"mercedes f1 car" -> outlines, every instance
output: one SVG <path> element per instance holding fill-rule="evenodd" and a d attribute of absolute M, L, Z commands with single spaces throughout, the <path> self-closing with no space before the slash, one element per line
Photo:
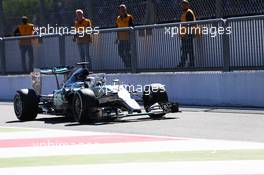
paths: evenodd
<path fill-rule="evenodd" d="M 17 117 L 20 121 L 30 121 L 35 119 L 38 114 L 59 115 L 70 117 L 75 121 L 82 123 L 99 121 L 105 119 L 115 119 L 119 118 L 143 115 L 148 115 L 153 119 L 160 119 L 168 113 L 174 113 L 179 111 L 177 103 L 168 102 L 168 96 L 164 86 L 160 84 L 149 84 L 140 95 L 144 107 L 141 107 L 140 102 L 132 98 L 136 92 L 130 92 L 126 86 L 117 80 L 115 80 L 108 86 L 104 75 L 90 73 L 88 67 L 88 63 L 78 63 L 76 67 L 70 67 L 47 69 L 40 70 L 39 75 L 33 78 L 33 89 L 22 89 L 17 91 L 14 100 L 14 110 Z M 55 75 L 58 88 L 51 94 L 45 95 L 41 95 L 41 74 L 48 75 Z M 58 76 L 64 77 L 64 82 L 60 85 Z"/>

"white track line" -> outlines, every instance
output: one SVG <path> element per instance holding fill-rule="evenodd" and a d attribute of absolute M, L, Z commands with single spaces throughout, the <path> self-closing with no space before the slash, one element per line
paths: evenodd
<path fill-rule="evenodd" d="M 58 145 L 55 143 L 36 143 L 31 147 L 20 147 L 4 148 L 0 148 L 0 158 L 30 157 L 37 156 L 44 156 L 67 155 L 99 154 L 109 154 L 130 153 L 153 152 L 193 151 L 211 151 L 212 154 L 218 150 L 232 150 L 255 149 L 264 149 L 264 143 L 244 142 L 231 141 L 219 140 L 195 139 L 188 139 L 186 140 L 180 140 L 148 142 L 119 143 L 95 144 L 97 143 L 90 144 L 86 144 L 78 143 L 75 145 L 69 145 L 67 142 L 63 145 Z M 123 134 L 111 133 L 94 132 L 76 131 L 64 130 L 42 129 L 37 129 L 32 131 L 20 132 L 11 132 L 6 135 L 4 133 L 0 134 L 0 140 L 9 139 L 36 138 L 51 138 L 56 137 L 79 136 L 92 136 L 105 135 L 142 136 L 146 135 Z M 175 138 L 173 137 L 148 136 L 148 137 L 165 138 Z"/>

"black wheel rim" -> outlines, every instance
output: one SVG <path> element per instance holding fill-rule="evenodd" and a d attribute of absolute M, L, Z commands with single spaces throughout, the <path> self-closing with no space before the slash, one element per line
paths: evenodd
<path fill-rule="evenodd" d="M 20 95 L 16 95 L 14 102 L 14 109 L 17 116 L 20 116 L 22 114 L 23 108 L 22 100 Z"/>
<path fill-rule="evenodd" d="M 79 96 L 78 94 L 74 101 L 74 107 L 75 119 L 78 120 L 79 120 L 82 112 L 82 102 Z"/>

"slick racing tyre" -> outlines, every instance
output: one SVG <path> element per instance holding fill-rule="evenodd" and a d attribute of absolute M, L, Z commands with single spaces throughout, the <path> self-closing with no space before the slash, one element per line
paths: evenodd
<path fill-rule="evenodd" d="M 73 118 L 76 122 L 83 123 L 92 122 L 98 119 L 98 113 L 99 103 L 93 91 L 89 89 L 83 89 L 78 91 L 74 94 L 72 103 L 73 107 L 72 114 L 73 112 Z"/>
<path fill-rule="evenodd" d="M 37 96 L 35 91 L 31 89 L 23 89 L 18 91 L 17 91 L 16 95 L 15 95 L 13 103 L 14 103 L 14 110 L 18 120 L 23 121 L 28 121 L 35 120 L 37 116 L 38 112 L 38 105 L 39 101 L 38 96 Z"/>
<path fill-rule="evenodd" d="M 145 89 L 143 93 L 143 97 L 144 107 L 146 111 L 147 112 L 151 112 L 151 111 L 150 107 L 156 103 L 158 103 L 159 104 L 168 102 L 168 96 L 164 86 L 160 84 L 153 84 L 149 86 L 148 85 Z M 160 119 L 166 115 L 164 114 L 150 114 L 149 116 L 153 119 Z"/>

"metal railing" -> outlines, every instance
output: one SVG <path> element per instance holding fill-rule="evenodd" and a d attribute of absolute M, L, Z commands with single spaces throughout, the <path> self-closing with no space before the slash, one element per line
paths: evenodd
<path fill-rule="evenodd" d="M 190 68 L 180 68 L 176 66 L 181 62 L 182 48 L 182 38 L 179 34 L 173 35 L 173 30 L 177 28 L 180 30 L 181 26 L 188 25 L 194 26 L 200 28 L 205 27 L 209 28 L 214 26 L 217 27 L 225 25 L 223 19 L 215 19 L 213 20 L 204 20 L 195 22 L 181 23 L 164 24 L 160 25 L 140 26 L 135 28 L 138 33 L 142 30 L 146 32 L 146 36 L 141 38 L 138 34 L 137 36 L 139 36 L 137 40 L 138 48 L 138 69 L 141 71 L 174 71 L 186 69 Z M 223 44 L 221 35 L 216 36 L 213 38 L 209 35 L 204 35 L 193 37 L 193 46 L 195 66 L 192 70 L 204 70 L 221 69 L 224 67 L 223 60 Z M 151 31 L 152 35 L 148 36 L 147 32 L 150 32 Z M 165 33 L 170 28 L 170 33 L 165 34 Z"/>
<path fill-rule="evenodd" d="M 232 35 L 230 35 L 229 40 L 230 46 L 229 50 L 230 56 L 230 66 L 232 70 L 237 69 L 262 69 L 264 66 L 264 16 L 256 16 L 254 17 L 249 17 L 229 18 L 227 21 L 227 26 L 230 26 L 234 31 Z"/>
<path fill-rule="evenodd" d="M 93 72 L 105 72 L 109 73 L 122 72 L 150 72 L 173 71 L 196 71 L 219 70 L 226 71 L 233 70 L 250 69 L 254 70 L 264 68 L 264 44 L 263 40 L 264 28 L 264 16 L 255 16 L 249 17 L 232 18 L 225 20 L 221 19 L 207 20 L 185 23 L 175 23 L 154 25 L 142 26 L 137 26 L 133 28 L 109 29 L 104 29 L 100 30 L 98 35 L 92 35 L 92 42 L 90 45 L 90 53 L 92 60 Z M 34 67 L 48 67 L 70 65 L 74 64 L 80 60 L 77 44 L 72 41 L 73 35 L 46 35 L 41 37 L 39 36 L 15 37 L 0 38 L 0 55 L 1 63 L 0 70 L 2 74 L 17 73 L 23 73 L 19 46 L 17 40 L 28 38 L 38 38 L 43 42 L 34 44 Z M 202 34 L 193 38 L 194 67 L 177 67 L 181 60 L 182 48 L 182 37 L 176 34 L 172 36 L 168 31 L 172 31 L 176 28 L 185 25 L 195 26 L 201 28 L 214 28 L 215 29 L 231 27 L 233 33 L 229 34 L 217 34 L 213 38 L 211 34 Z M 123 32 L 126 31 L 130 33 L 130 48 L 132 64 L 132 68 L 126 68 L 118 52 L 119 46 L 116 42 L 118 32 Z"/>

